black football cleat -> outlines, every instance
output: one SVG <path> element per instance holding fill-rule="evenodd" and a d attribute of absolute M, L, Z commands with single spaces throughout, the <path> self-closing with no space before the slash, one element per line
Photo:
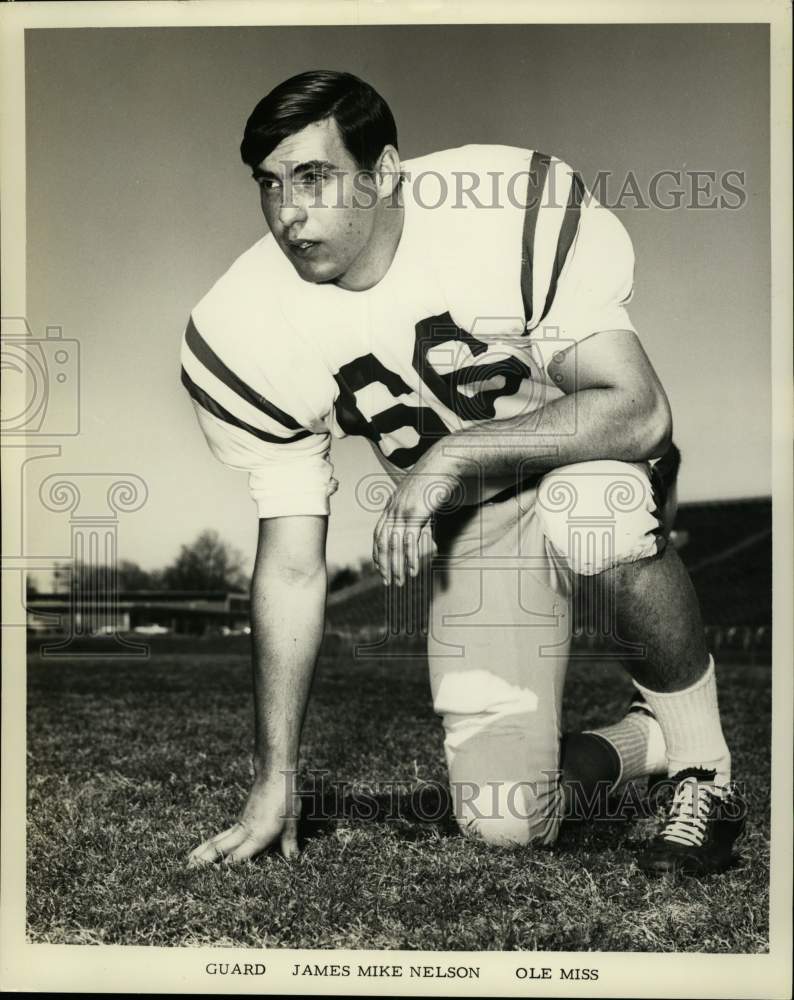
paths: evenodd
<path fill-rule="evenodd" d="M 745 828 L 747 804 L 734 784 L 720 788 L 714 785 L 715 771 L 689 767 L 669 779 L 673 792 L 669 814 L 664 827 L 652 840 L 638 858 L 638 865 L 646 874 L 657 875 L 670 873 L 697 874 L 721 873 L 729 867 L 733 859 L 732 846 Z"/>

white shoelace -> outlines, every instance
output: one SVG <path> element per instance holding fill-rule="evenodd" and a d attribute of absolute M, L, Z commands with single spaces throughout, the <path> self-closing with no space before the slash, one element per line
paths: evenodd
<path fill-rule="evenodd" d="M 700 847 L 704 840 L 707 823 L 713 800 L 716 795 L 712 788 L 694 778 L 687 778 L 679 784 L 675 791 L 669 819 L 661 835 L 663 839 L 685 846 Z"/>

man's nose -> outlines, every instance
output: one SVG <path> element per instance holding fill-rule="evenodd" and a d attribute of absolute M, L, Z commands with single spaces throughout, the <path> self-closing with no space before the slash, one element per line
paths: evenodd
<path fill-rule="evenodd" d="M 300 204 L 293 195 L 284 199 L 280 207 L 279 214 L 279 220 L 284 228 L 288 228 L 296 222 L 304 222 L 307 216 L 305 207 Z"/>

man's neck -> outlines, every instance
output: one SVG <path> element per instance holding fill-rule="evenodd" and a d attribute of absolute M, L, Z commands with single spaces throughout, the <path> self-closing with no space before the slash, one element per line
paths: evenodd
<path fill-rule="evenodd" d="M 396 205 L 381 202 L 377 208 L 378 214 L 370 241 L 348 270 L 335 282 L 340 288 L 353 291 L 361 291 L 369 289 L 381 281 L 388 271 L 396 254 L 403 232 L 405 216 L 404 206 L 401 197 Z"/>

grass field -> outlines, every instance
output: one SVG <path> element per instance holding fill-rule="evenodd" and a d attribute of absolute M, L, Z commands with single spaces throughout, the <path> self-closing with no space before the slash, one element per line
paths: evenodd
<path fill-rule="evenodd" d="M 333 782 L 401 783 L 400 810 L 391 799 L 374 819 L 336 818 L 306 824 L 303 854 L 291 864 L 272 853 L 240 868 L 185 869 L 185 856 L 200 840 L 232 822 L 248 787 L 251 722 L 248 656 L 243 652 L 195 652 L 157 653 L 148 661 L 43 661 L 33 654 L 29 666 L 28 745 L 28 937 L 34 942 L 321 948 L 764 952 L 768 944 L 770 672 L 766 668 L 719 665 L 721 704 L 736 773 L 751 804 L 751 816 L 735 868 L 721 878 L 649 880 L 631 864 L 636 845 L 652 832 L 653 819 L 565 825 L 555 850 L 501 850 L 462 838 L 448 815 L 432 821 L 417 817 L 412 792 L 425 791 L 424 805 L 445 779 L 439 722 L 431 712 L 426 667 L 422 662 L 357 662 L 343 650 L 320 661 L 304 739 L 303 768 L 326 769 L 325 790 Z M 615 663 L 573 663 L 566 692 L 567 729 L 619 718 L 631 686 Z"/>

